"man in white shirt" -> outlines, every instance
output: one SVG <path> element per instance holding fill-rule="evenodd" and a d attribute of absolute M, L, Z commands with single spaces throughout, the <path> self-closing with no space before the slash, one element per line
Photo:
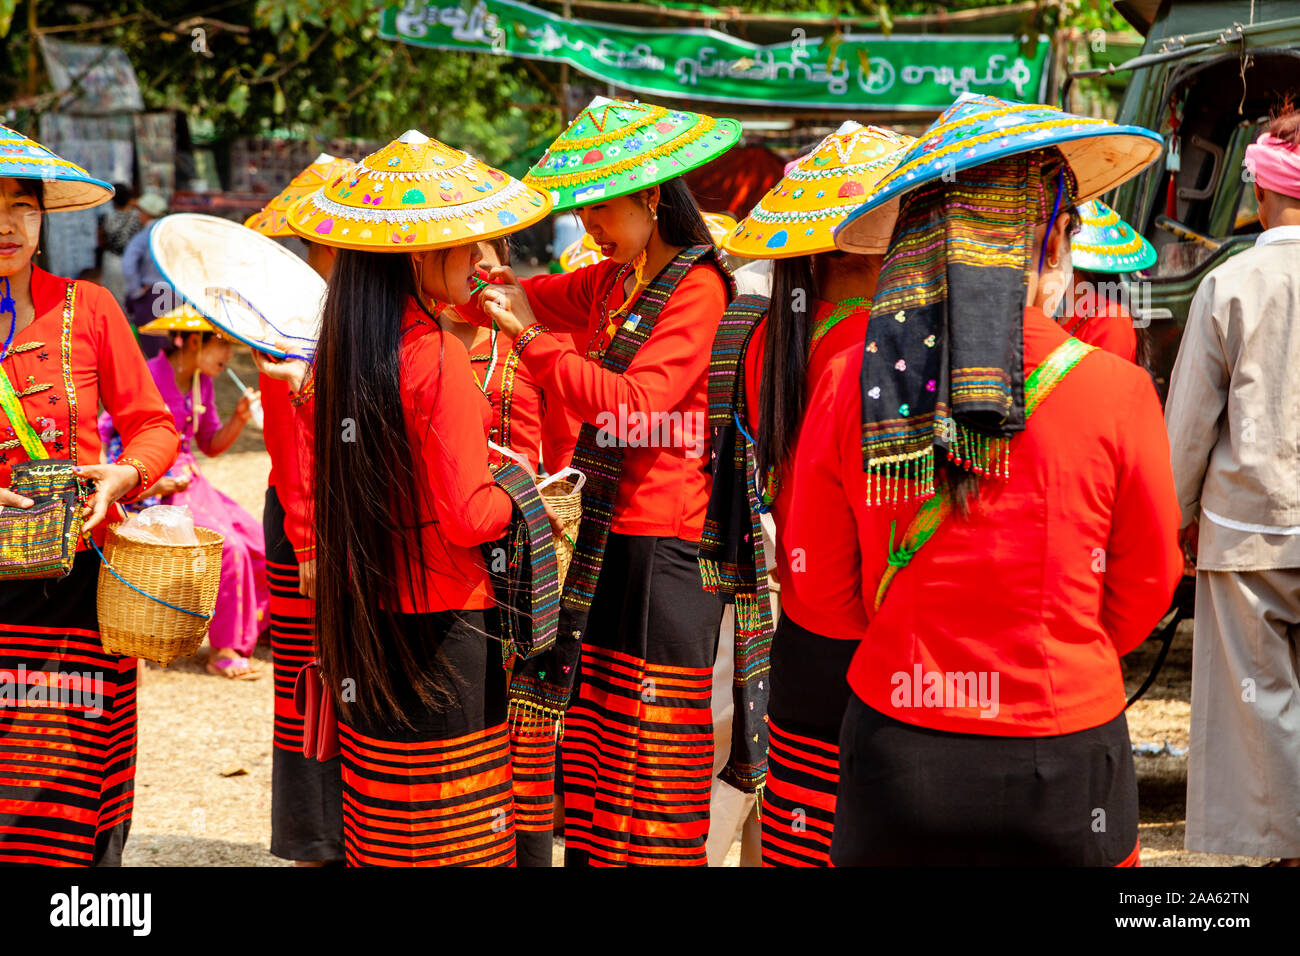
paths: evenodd
<path fill-rule="evenodd" d="M 1186 836 L 1187 850 L 1281 859 L 1275 865 L 1300 866 L 1300 370 L 1300 113 L 1294 111 L 1278 116 L 1247 154 L 1264 229 L 1255 246 L 1208 274 L 1193 300 L 1171 381 L 1166 411 L 1174 474 L 1182 510 L 1184 547 L 1196 555 L 1197 574 Z"/>

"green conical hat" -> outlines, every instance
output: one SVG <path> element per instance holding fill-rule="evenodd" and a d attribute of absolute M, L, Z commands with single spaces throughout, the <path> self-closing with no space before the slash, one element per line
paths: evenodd
<path fill-rule="evenodd" d="M 552 193 L 555 211 L 564 211 L 630 193 L 674 178 L 715 159 L 738 142 L 742 131 L 737 120 L 597 96 L 551 146 L 523 180 L 529 186 Z"/>

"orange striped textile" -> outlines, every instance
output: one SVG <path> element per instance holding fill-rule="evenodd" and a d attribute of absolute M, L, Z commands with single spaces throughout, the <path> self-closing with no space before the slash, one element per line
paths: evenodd
<path fill-rule="evenodd" d="M 300 669 L 315 658 L 313 632 L 313 602 L 299 594 L 299 566 L 295 552 L 284 530 L 285 513 L 275 486 L 267 490 L 263 517 L 266 546 L 266 560 L 274 688 L 270 853 L 281 858 L 296 861 L 331 862 L 344 859 L 340 760 L 321 762 L 302 755 L 303 720 L 293 705 L 293 688 Z"/>
<path fill-rule="evenodd" d="M 88 866 L 117 865 L 130 827 L 133 804 L 137 730 L 136 707 L 136 660 L 105 654 L 98 636 L 94 594 L 100 559 L 90 551 L 78 554 L 72 573 L 58 581 L 5 582 L 0 588 L 0 865 Z"/>
<path fill-rule="evenodd" d="M 364 734 L 340 721 L 346 860 L 352 866 L 509 866 L 515 863 L 515 820 L 509 735 L 505 722 L 452 739 L 419 741 L 388 739 Z"/>
<path fill-rule="evenodd" d="M 764 866 L 831 866 L 830 849 L 839 776 L 839 743 L 788 732 L 773 719 L 769 719 L 769 769 L 761 812 L 762 858 Z"/>
<path fill-rule="evenodd" d="M 579 696 L 567 714 L 561 747 L 565 792 L 566 865 L 620 866 L 627 865 L 707 865 L 705 844 L 709 822 L 709 801 L 713 759 L 711 699 L 712 668 L 652 664 L 634 656 L 587 643 L 582 650 Z"/>
<path fill-rule="evenodd" d="M 554 720 L 543 719 L 533 714 L 520 714 L 510 739 L 514 799 L 517 858 L 518 865 L 530 867 L 550 867 L 552 863 L 552 849 L 554 830 L 555 771 L 557 755 Z"/>
<path fill-rule="evenodd" d="M 303 744 L 303 719 L 295 710 L 293 692 L 296 679 L 303 666 L 315 659 L 313 632 L 313 602 L 299 594 L 299 571 L 297 563 L 282 563 L 273 559 L 281 556 L 272 553 L 269 538 L 266 571 L 269 593 L 270 633 L 274 682 L 274 746 L 301 755 Z"/>

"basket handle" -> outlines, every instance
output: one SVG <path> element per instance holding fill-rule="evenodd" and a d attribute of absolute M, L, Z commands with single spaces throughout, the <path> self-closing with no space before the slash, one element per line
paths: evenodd
<path fill-rule="evenodd" d="M 539 492 L 544 489 L 552 483 L 571 475 L 576 476 L 576 480 L 574 484 L 573 493 L 579 493 L 584 485 L 586 478 L 585 474 L 571 467 L 567 467 L 541 481 L 537 486 Z"/>
<path fill-rule="evenodd" d="M 213 615 L 189 610 L 169 603 L 146 592 L 122 578 L 107 559 L 92 536 L 88 534 L 87 539 L 96 553 L 100 556 L 103 566 L 120 582 L 145 597 L 159 604 L 182 613 L 205 620 L 210 620 Z"/>
<path fill-rule="evenodd" d="M 534 475 L 533 470 L 523 456 L 510 449 L 497 444 L 489 440 L 487 444 L 490 449 L 495 451 L 519 464 L 528 474 Z"/>

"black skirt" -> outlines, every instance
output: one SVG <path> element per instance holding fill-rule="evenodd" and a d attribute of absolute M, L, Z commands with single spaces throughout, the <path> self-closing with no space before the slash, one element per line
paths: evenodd
<path fill-rule="evenodd" d="M 0 582 L 0 774 L 0 865 L 119 865 L 132 818 L 136 753 L 136 660 L 104 653 L 98 633 L 97 592 L 100 558 L 92 551 L 81 551 L 66 578 Z"/>
<path fill-rule="evenodd" d="M 294 707 L 293 691 L 300 668 L 315 658 L 313 634 L 313 602 L 299 593 L 299 566 L 295 552 L 284 532 L 284 512 L 274 487 L 267 489 L 263 519 L 267 550 L 266 569 L 270 599 L 270 629 L 275 693 L 272 762 L 271 853 L 283 859 L 307 862 L 341 861 L 344 857 L 340 759 L 322 762 L 303 756 L 303 720 Z"/>
<path fill-rule="evenodd" d="M 383 631 L 382 640 L 394 650 L 384 656 L 394 660 L 398 641 L 417 647 L 417 656 L 429 662 L 455 698 L 455 705 L 439 711 L 427 710 L 404 679 L 398 678 L 397 696 L 414 727 L 394 728 L 390 722 L 340 718 L 345 844 L 348 865 L 390 866 L 513 865 L 515 861 L 514 809 L 509 738 L 506 720 L 506 677 L 499 646 L 485 631 L 484 612 L 463 610 L 421 614 L 398 614 L 395 629 Z"/>
<path fill-rule="evenodd" d="M 843 722 L 840 739 L 840 779 L 831 855 L 835 866 L 953 865 L 958 866 L 1116 866 L 1135 861 L 1138 837 L 1137 786 L 1125 714 L 1098 727 L 1066 735 L 1043 737 L 1003 737 L 942 732 L 901 722 L 872 709 L 852 695 Z"/>
<path fill-rule="evenodd" d="M 712 674 L 723 607 L 716 596 L 703 590 L 695 543 L 675 539 L 610 534 L 583 641 L 579 678 L 561 746 L 565 801 L 566 865 L 705 865 L 713 759 Z"/>
<path fill-rule="evenodd" d="M 839 732 L 851 692 L 845 675 L 859 642 L 824 637 L 805 629 L 783 614 L 774 635 L 771 653 L 768 772 L 761 813 L 763 865 L 768 866 L 829 866 L 839 778 Z"/>

